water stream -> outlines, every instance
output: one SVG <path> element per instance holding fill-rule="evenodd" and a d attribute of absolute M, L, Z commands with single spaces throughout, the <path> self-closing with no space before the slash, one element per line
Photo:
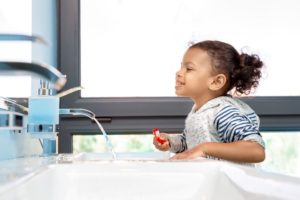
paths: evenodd
<path fill-rule="evenodd" d="M 116 154 L 114 150 L 111 142 L 106 132 L 102 126 L 99 122 L 95 117 L 91 118 L 91 119 L 95 121 L 102 133 L 107 146 L 107 147 L 112 154 L 114 160 L 116 160 L 117 159 Z"/>

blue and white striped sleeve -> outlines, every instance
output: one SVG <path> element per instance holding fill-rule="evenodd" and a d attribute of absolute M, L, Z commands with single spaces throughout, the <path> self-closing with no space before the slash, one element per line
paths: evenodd
<path fill-rule="evenodd" d="M 258 119 L 257 115 L 253 112 L 246 115 L 241 113 L 236 107 L 230 106 L 226 106 L 219 111 L 216 116 L 214 120 L 214 125 L 219 135 L 221 140 L 226 143 L 231 142 L 243 140 L 249 140 L 254 141 L 258 143 L 262 146 L 265 146 L 259 131 Z"/>
<path fill-rule="evenodd" d="M 170 143 L 170 151 L 174 153 L 179 153 L 184 151 L 187 150 L 186 136 L 185 131 L 181 134 L 175 135 L 168 135 L 168 139 Z"/>

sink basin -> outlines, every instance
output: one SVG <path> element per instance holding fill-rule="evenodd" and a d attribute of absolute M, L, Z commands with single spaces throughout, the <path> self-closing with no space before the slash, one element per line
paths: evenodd
<path fill-rule="evenodd" d="M 191 200 L 240 199 L 261 199 L 265 200 L 270 199 L 298 199 L 300 195 L 300 179 L 287 176 L 266 173 L 253 168 L 241 166 L 227 162 L 206 160 L 180 162 L 176 161 L 156 160 L 124 160 L 113 161 L 109 160 L 87 161 L 78 161 L 70 163 L 51 164 L 37 170 L 21 180 L 15 182 L 4 190 L 0 191 L 0 200 L 7 200 L 19 199 L 26 200 L 51 200 L 55 199 L 74 200 L 92 200 L 96 199 L 115 200 L 155 200 L 162 199 L 183 200 L 187 199 Z M 79 156 L 79 160 L 83 158 Z"/>

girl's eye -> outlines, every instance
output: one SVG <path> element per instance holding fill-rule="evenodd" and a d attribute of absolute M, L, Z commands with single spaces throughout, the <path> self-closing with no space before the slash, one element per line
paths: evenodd
<path fill-rule="evenodd" d="M 187 71 L 191 71 L 193 69 L 191 68 L 186 68 Z"/>

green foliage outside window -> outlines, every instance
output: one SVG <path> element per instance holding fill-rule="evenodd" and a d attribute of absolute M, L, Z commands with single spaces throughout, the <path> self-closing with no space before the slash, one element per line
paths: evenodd
<path fill-rule="evenodd" d="M 300 176 L 300 132 L 263 132 L 263 136 L 266 146 L 266 160 L 262 163 L 260 165 L 263 170 L 271 172 L 281 173 L 294 176 Z M 125 135 L 113 135 L 109 136 L 116 152 L 150 152 L 157 151 L 154 147 L 152 143 L 152 135 L 147 135 L 143 134 L 139 135 Z M 79 136 L 73 136 L 73 147 L 74 153 L 85 152 L 108 152 L 102 135 L 81 135 Z"/>

